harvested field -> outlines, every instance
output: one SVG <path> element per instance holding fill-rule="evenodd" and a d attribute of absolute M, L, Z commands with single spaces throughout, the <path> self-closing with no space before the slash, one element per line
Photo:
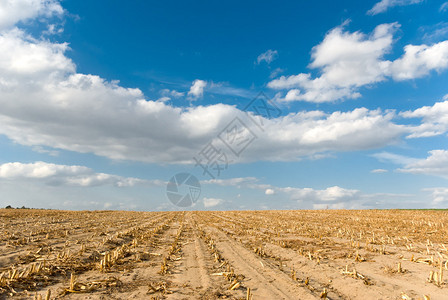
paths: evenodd
<path fill-rule="evenodd" d="M 1 209 L 0 214 L 0 299 L 252 299 L 448 299 L 448 211 L 377 210 L 356 211 L 338 210 L 304 211 L 146 212 L 102 211 L 90 212 L 42 210 Z"/>

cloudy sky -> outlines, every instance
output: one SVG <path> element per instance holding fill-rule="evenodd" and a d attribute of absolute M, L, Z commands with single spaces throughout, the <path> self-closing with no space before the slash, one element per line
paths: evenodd
<path fill-rule="evenodd" d="M 180 210 L 167 199 L 166 188 L 170 178 L 179 173 L 190 173 L 200 181 L 202 193 L 190 209 L 430 208 L 448 207 L 448 2 L 425 0 L 337 1 L 156 1 L 119 1 L 31 0 L 0 1 L 0 205 L 69 209 Z"/>

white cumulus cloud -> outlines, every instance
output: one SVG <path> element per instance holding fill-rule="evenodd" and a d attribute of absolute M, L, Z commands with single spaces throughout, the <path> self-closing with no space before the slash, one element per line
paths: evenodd
<path fill-rule="evenodd" d="M 38 161 L 34 163 L 23 163 L 17 162 L 7 163 L 0 165 L 0 179 L 13 180 L 22 180 L 26 179 L 41 180 L 50 185 L 63 186 L 77 186 L 86 187 L 106 185 L 113 185 L 119 187 L 124 187 L 133 186 L 137 184 L 142 184 L 154 186 L 159 186 L 165 183 L 158 180 L 151 181 L 134 178 L 130 178 L 103 173 L 96 173 L 91 169 L 84 166 L 60 165 Z"/>
<path fill-rule="evenodd" d="M 207 82 L 203 80 L 197 79 L 192 83 L 192 85 L 188 93 L 188 94 L 190 97 L 190 99 L 196 100 L 203 97 L 204 89 L 207 85 Z"/>
<path fill-rule="evenodd" d="M 20 22 L 24 22 L 41 16 L 44 17 L 58 16 L 62 15 L 64 11 L 60 4 L 58 0 L 0 0 L 0 31 L 13 27 L 16 23 Z"/>
<path fill-rule="evenodd" d="M 422 119 L 421 124 L 412 127 L 411 133 L 407 137 L 412 138 L 428 137 L 433 136 L 440 135 L 448 131 L 448 100 L 445 100 L 446 95 L 443 99 L 446 101 L 438 102 L 431 106 L 424 106 L 413 111 L 409 111 L 401 112 L 400 115 L 405 118 L 417 118 Z"/>
<path fill-rule="evenodd" d="M 116 160 L 128 160 L 159 163 L 191 163 L 193 158 L 208 142 L 217 140 L 217 135 L 236 117 L 240 118 L 252 132 L 256 132 L 256 138 L 240 157 L 238 162 L 259 160 L 280 161 L 298 160 L 307 157 L 318 157 L 332 151 L 353 151 L 377 148 L 396 143 L 409 132 L 408 128 L 393 122 L 396 115 L 393 111 L 371 110 L 365 108 L 327 113 L 320 111 L 295 112 L 273 119 L 263 119 L 264 129 L 262 134 L 246 113 L 231 105 L 219 104 L 205 106 L 175 107 L 168 104 L 163 97 L 181 97 L 181 92 L 170 90 L 161 91 L 162 98 L 157 101 L 147 100 L 140 89 L 122 87 L 118 81 L 110 81 L 95 75 L 78 73 L 74 62 L 66 56 L 67 43 L 52 43 L 47 40 L 33 38 L 22 30 L 14 28 L 0 31 L 0 133 L 19 144 L 49 151 L 62 149 L 84 153 L 90 153 Z M 399 25 L 393 24 L 382 24 L 368 37 L 361 33 L 346 33 L 340 28 L 329 33 L 322 44 L 315 48 L 313 66 L 324 68 L 325 72 L 320 78 L 311 79 L 309 74 L 302 74 L 270 82 L 272 87 L 310 86 L 303 96 L 312 99 L 323 99 L 313 93 L 327 92 L 328 99 L 332 99 L 334 93 L 347 93 L 356 96 L 353 86 L 382 80 L 381 69 L 372 63 L 381 57 L 391 43 L 392 33 Z M 201 97 L 208 82 L 197 79 L 192 83 L 188 97 Z M 347 53 L 345 47 L 337 48 L 339 41 L 358 49 Z M 290 97 L 302 97 L 299 92 Z M 347 68 L 340 61 L 347 62 Z"/>
<path fill-rule="evenodd" d="M 283 192 L 289 193 L 295 199 L 301 201 L 311 201 L 315 203 L 322 202 L 343 202 L 347 201 L 352 200 L 359 195 L 360 191 L 356 190 L 342 188 L 338 186 L 332 186 L 334 187 L 329 187 L 323 190 L 317 190 L 310 188 L 293 188 L 289 187 L 285 188 L 278 188 Z"/>
<path fill-rule="evenodd" d="M 404 54 L 399 58 L 393 61 L 387 60 L 383 57 L 391 51 L 393 42 L 393 35 L 400 26 L 398 23 L 378 25 L 372 33 L 368 35 L 360 32 L 348 32 L 344 30 L 344 25 L 337 27 L 329 32 L 321 43 L 313 48 L 311 68 L 320 70 L 321 76 L 313 78 L 310 73 L 301 73 L 297 75 L 282 76 L 269 82 L 267 87 L 279 90 L 288 90 L 284 97 L 278 96 L 279 101 L 290 101 L 329 102 L 338 100 L 359 98 L 361 95 L 359 91 L 361 87 L 391 79 L 398 81 L 413 79 L 426 76 L 433 71 L 441 72 L 448 68 L 448 41 L 444 41 L 430 45 L 408 45 L 404 47 Z"/>
<path fill-rule="evenodd" d="M 430 46 L 426 45 L 408 45 L 404 47 L 405 53 L 401 58 L 394 61 L 390 66 L 390 73 L 393 78 L 398 81 L 419 78 L 427 75 L 432 71 L 440 72 L 448 67 L 448 41 L 442 41 L 444 42 L 437 43 Z"/>
<path fill-rule="evenodd" d="M 95 75 L 77 73 L 75 64 L 65 56 L 67 44 L 54 44 L 44 40 L 36 40 L 28 36 L 23 31 L 15 30 L 0 33 L 0 132 L 19 144 L 33 147 L 37 146 L 95 154 L 117 160 L 130 160 L 152 162 L 184 163 L 192 161 L 192 157 L 219 134 L 236 115 L 254 131 L 258 130 L 246 114 L 233 106 L 221 104 L 183 108 L 171 106 L 164 102 L 147 100 L 139 89 L 121 87 L 117 81 L 108 81 Z M 361 108 L 351 111 L 328 114 L 318 111 L 293 113 L 276 119 L 264 120 L 266 130 L 244 153 L 247 160 L 295 160 L 301 157 L 325 151 L 349 151 L 380 147 L 395 142 L 407 131 L 393 122 L 394 113 Z"/>
<path fill-rule="evenodd" d="M 275 194 L 275 190 L 270 188 L 268 189 L 266 189 L 265 192 L 266 195 L 271 195 Z"/>
<path fill-rule="evenodd" d="M 214 198 L 208 198 L 204 197 L 203 200 L 204 207 L 206 208 L 218 206 L 220 204 L 224 202 L 222 199 Z"/>
<path fill-rule="evenodd" d="M 349 189 L 338 186 L 332 186 L 322 189 L 317 189 L 309 187 L 280 187 L 269 184 L 259 183 L 258 179 L 250 177 L 244 178 L 230 178 L 223 181 L 207 181 L 207 184 L 211 184 L 231 186 L 235 186 L 240 189 L 250 189 L 260 191 L 267 195 L 278 195 L 277 199 L 281 199 L 285 196 L 290 200 L 289 207 L 299 207 L 302 209 L 307 209 L 344 208 L 361 209 L 359 208 L 388 207 L 401 207 L 400 204 L 403 201 L 407 201 L 414 195 L 406 194 L 378 193 L 368 194 L 356 189 Z M 266 206 L 262 209 L 272 208 L 274 206 Z M 390 200 L 394 199 L 393 204 Z M 239 207 L 244 209 L 244 206 Z M 205 183 L 203 180 L 201 183 Z"/>
<path fill-rule="evenodd" d="M 448 179 L 448 150 L 433 150 L 429 151 L 429 155 L 427 158 L 418 160 L 412 163 L 407 164 L 402 168 L 398 169 L 399 171 L 407 173 L 418 174 L 430 175 L 443 177 Z"/>
<path fill-rule="evenodd" d="M 376 27 L 373 33 L 366 35 L 360 32 L 350 33 L 345 31 L 343 26 L 336 27 L 326 35 L 322 43 L 313 48 L 310 68 L 318 68 L 322 70 L 322 76 L 313 79 L 310 74 L 302 73 L 297 75 L 283 76 L 268 83 L 268 87 L 275 89 L 296 89 L 289 92 L 285 101 L 291 101 L 300 100 L 312 102 L 326 102 L 344 98 L 356 98 L 361 97 L 356 88 L 364 85 L 385 80 L 384 75 L 388 67 L 388 62 L 382 61 L 383 56 L 390 51 L 393 40 L 393 34 L 399 26 L 396 22 L 391 24 L 383 24 Z"/>
<path fill-rule="evenodd" d="M 423 189 L 423 191 L 428 192 L 430 192 L 432 200 L 432 205 L 436 206 L 437 207 L 445 208 L 448 203 L 448 188 L 442 187 L 438 187 L 434 188 L 427 188 Z"/>

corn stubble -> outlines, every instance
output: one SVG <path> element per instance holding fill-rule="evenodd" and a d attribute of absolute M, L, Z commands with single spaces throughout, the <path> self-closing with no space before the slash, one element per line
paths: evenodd
<path fill-rule="evenodd" d="M 416 284 L 436 293 L 441 290 L 447 292 L 448 282 L 445 275 L 448 270 L 448 213 L 444 211 L 276 211 L 230 212 L 193 212 L 188 219 L 183 212 L 84 212 L 29 210 L 20 213 L 15 210 L 0 210 L 0 244 L 2 255 L 11 257 L 11 263 L 0 265 L 0 297 L 28 296 L 35 299 L 51 299 L 69 294 L 90 294 L 103 291 L 116 291 L 129 288 L 121 276 L 142 264 L 154 264 L 158 267 L 151 279 L 146 282 L 149 297 L 160 297 L 173 292 L 170 282 L 184 258 L 183 245 L 192 242 L 185 234 L 186 228 L 195 231 L 206 246 L 209 257 L 215 264 L 214 270 L 206 270 L 212 281 L 215 277 L 225 278 L 226 285 L 222 287 L 229 296 L 234 292 L 237 298 L 256 299 L 257 286 L 252 286 L 250 278 L 246 278 L 219 249 L 216 236 L 209 228 L 214 227 L 245 247 L 259 261 L 262 268 L 273 268 L 284 273 L 294 285 L 304 287 L 317 298 L 332 299 L 340 296 L 339 287 L 333 282 L 342 279 L 360 283 L 368 294 L 369 288 L 382 285 L 392 279 L 399 279 L 403 281 L 415 280 Z M 396 299 L 431 299 L 431 295 L 417 290 L 409 291 L 404 288 L 394 291 Z M 323 282 L 311 269 L 333 270 L 330 282 Z M 382 259 L 388 263 L 377 263 L 377 270 L 382 270 L 383 278 L 379 278 L 363 266 L 374 264 Z M 285 253 L 294 253 L 294 259 L 301 263 L 294 265 L 290 258 L 285 258 Z M 93 279 L 87 279 L 86 272 L 94 273 Z M 167 240 L 166 245 L 159 242 L 162 236 Z"/>

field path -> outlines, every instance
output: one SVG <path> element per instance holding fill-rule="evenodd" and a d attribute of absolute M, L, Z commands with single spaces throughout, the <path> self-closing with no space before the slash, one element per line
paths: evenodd
<path fill-rule="evenodd" d="M 177 286 L 178 288 L 173 289 L 173 294 L 167 295 L 167 299 L 199 299 L 197 298 L 207 299 L 207 297 L 213 295 L 214 291 L 219 292 L 220 286 L 224 283 L 223 279 L 216 276 L 210 276 L 213 272 L 213 263 L 205 245 L 198 235 L 195 229 L 194 229 L 188 224 L 185 229 L 185 236 L 181 241 L 185 244 L 182 248 L 182 259 L 175 265 L 172 279 L 173 285 Z"/>
<path fill-rule="evenodd" d="M 216 237 L 216 241 L 217 248 L 221 251 L 223 256 L 234 266 L 236 272 L 245 276 L 244 283 L 253 287 L 252 292 L 255 299 L 319 299 L 318 294 L 314 295 L 307 289 L 294 282 L 285 274 L 279 270 L 272 268 L 266 264 L 254 254 L 235 241 L 229 238 L 221 231 L 213 227 L 207 227 L 207 230 L 211 232 L 212 236 Z"/>

